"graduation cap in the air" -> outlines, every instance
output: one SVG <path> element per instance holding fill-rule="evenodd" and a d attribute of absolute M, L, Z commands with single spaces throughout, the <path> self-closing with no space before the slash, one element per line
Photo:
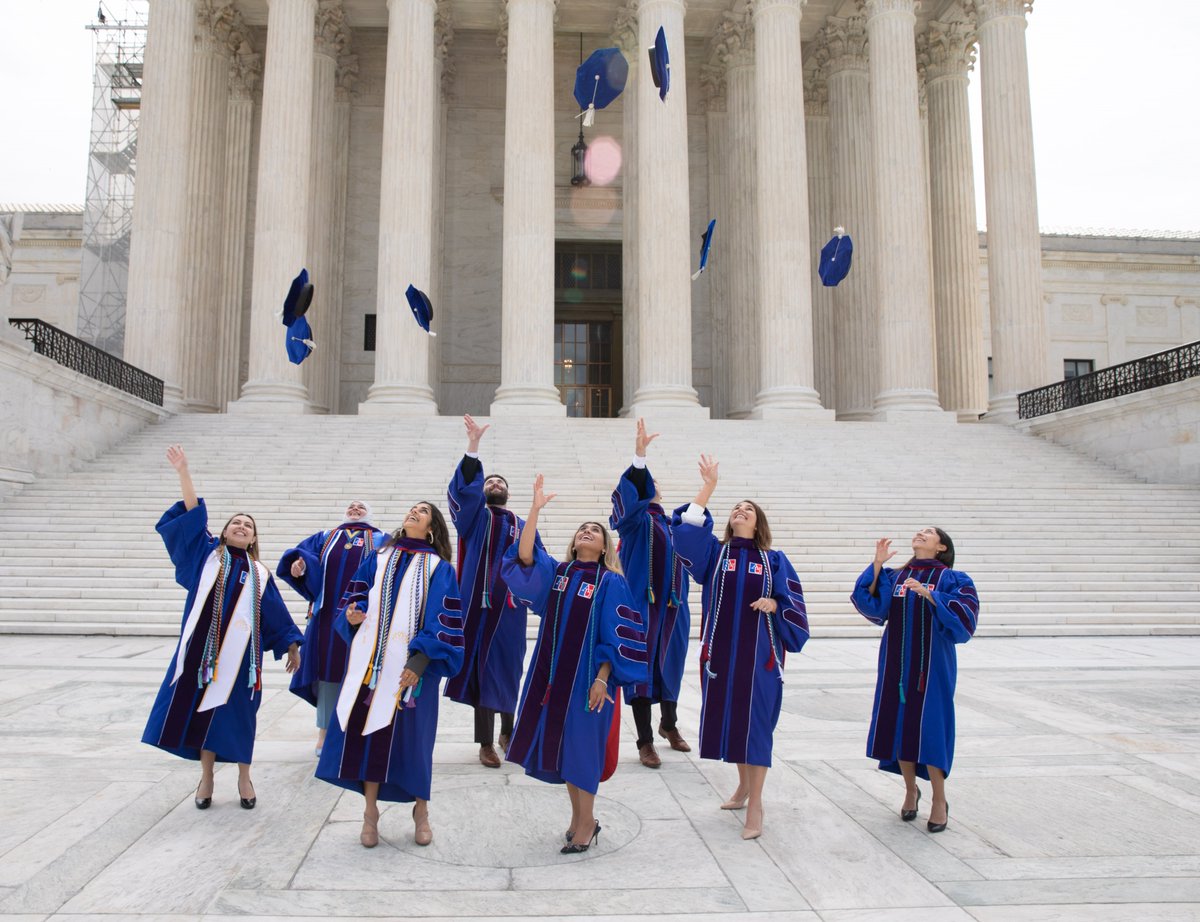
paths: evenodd
<path fill-rule="evenodd" d="M 692 280 L 696 280 L 704 272 L 706 268 L 711 246 L 713 232 L 715 227 L 715 219 L 711 219 L 701 239 L 700 260 L 699 269 L 691 276 Z"/>
<path fill-rule="evenodd" d="M 660 27 L 657 33 L 654 44 L 648 50 L 652 78 L 655 86 L 659 88 L 660 99 L 665 102 L 670 87 L 670 70 L 669 57 L 664 28 Z"/>
<path fill-rule="evenodd" d="M 851 237 L 845 233 L 844 228 L 839 226 L 835 230 L 835 234 L 824 246 L 821 251 L 818 272 L 824 286 L 835 287 L 845 278 L 850 269 L 853 250 L 853 243 Z"/>
<path fill-rule="evenodd" d="M 429 329 L 433 314 L 433 310 L 429 297 L 411 283 L 406 290 L 405 294 L 413 314 L 419 326 L 431 336 L 437 335 Z"/>
<path fill-rule="evenodd" d="M 583 126 L 590 127 L 594 124 L 595 110 L 605 108 L 620 95 L 626 84 L 628 73 L 628 63 L 617 47 L 596 50 L 577 68 L 574 90 L 574 96 L 582 110 Z"/>
<path fill-rule="evenodd" d="M 286 328 L 285 343 L 289 361 L 298 365 L 311 354 L 315 347 L 310 326 L 304 316 L 308 310 L 314 296 L 314 286 L 310 283 L 307 269 L 302 268 L 291 284 L 283 305 L 282 322 Z"/>

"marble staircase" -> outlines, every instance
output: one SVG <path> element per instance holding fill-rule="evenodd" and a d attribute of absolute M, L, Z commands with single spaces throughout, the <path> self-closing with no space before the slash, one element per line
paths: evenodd
<path fill-rule="evenodd" d="M 998 425 L 923 426 L 902 424 L 729 421 L 662 421 L 663 435 L 651 448 L 650 463 L 670 506 L 689 500 L 699 484 L 695 458 L 702 449 L 719 458 L 723 477 L 712 504 L 719 523 L 736 500 L 752 496 L 767 510 L 776 546 L 788 552 L 804 582 L 814 634 L 852 636 L 877 632 L 852 610 L 847 598 L 854 579 L 871 558 L 875 537 L 889 534 L 902 558 L 915 528 L 938 524 L 955 537 L 959 566 L 975 577 L 983 603 L 981 634 L 1200 634 L 1200 487 L 1147 484 L 1041 439 Z M 376 524 L 390 528 L 418 498 L 444 503 L 445 486 L 466 442 L 459 419 L 384 420 L 361 417 L 298 417 L 262 423 L 249 416 L 181 415 L 142 431 L 77 473 L 44 479 L 0 502 L 0 633 L 168 635 L 177 631 L 184 597 L 153 527 L 161 511 L 177 498 L 176 476 L 163 457 L 166 444 L 185 444 L 198 490 L 207 500 L 216 529 L 233 511 L 249 511 L 258 519 L 266 561 L 273 567 L 283 549 L 336 520 L 351 497 L 372 502 Z M 534 472 L 541 471 L 557 497 L 543 515 L 542 537 L 556 554 L 580 520 L 607 517 L 610 490 L 632 454 L 633 424 L 623 420 L 503 420 L 487 432 L 481 452 L 486 467 L 511 480 L 513 508 L 525 514 Z M 299 621 L 305 607 L 286 586 L 283 595 Z"/>

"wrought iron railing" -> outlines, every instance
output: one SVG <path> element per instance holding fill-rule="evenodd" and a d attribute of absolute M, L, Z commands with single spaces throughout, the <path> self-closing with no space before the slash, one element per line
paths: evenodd
<path fill-rule="evenodd" d="M 1018 397 L 1019 418 L 1026 419 L 1060 411 L 1200 376 L 1200 341 L 1192 343 L 1120 364 L 1100 369 L 1094 372 L 1021 393 Z"/>
<path fill-rule="evenodd" d="M 25 318 L 10 318 L 9 323 L 21 330 L 33 345 L 36 353 L 46 356 L 71 369 L 106 384 L 120 389 L 138 398 L 159 406 L 163 406 L 163 381 L 124 361 L 39 319 Z"/>

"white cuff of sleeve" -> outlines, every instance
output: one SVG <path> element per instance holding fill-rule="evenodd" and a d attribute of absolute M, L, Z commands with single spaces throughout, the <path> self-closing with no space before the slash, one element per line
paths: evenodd
<path fill-rule="evenodd" d="M 466 451 L 465 454 L 467 457 L 478 460 L 480 454 L 477 452 Z"/>
<path fill-rule="evenodd" d="M 645 457 L 635 455 L 633 459 L 632 466 L 639 469 L 645 469 L 647 463 Z"/>
<path fill-rule="evenodd" d="M 694 503 L 689 503 L 687 508 L 681 515 L 681 520 L 686 524 L 697 526 L 703 526 L 705 518 L 705 508 Z"/>

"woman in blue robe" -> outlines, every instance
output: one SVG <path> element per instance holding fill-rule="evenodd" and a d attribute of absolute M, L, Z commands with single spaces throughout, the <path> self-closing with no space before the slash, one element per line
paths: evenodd
<path fill-rule="evenodd" d="M 175 579 L 188 592 L 179 641 L 150 713 L 141 741 L 183 758 L 201 761 L 201 779 L 194 798 L 198 809 L 207 809 L 212 803 L 215 762 L 238 762 L 238 785 L 241 807 L 251 810 L 257 803 L 250 775 L 258 711 L 261 701 L 263 651 L 271 650 L 277 660 L 287 654 L 287 672 L 295 672 L 300 666 L 299 645 L 304 641 L 265 566 L 259 562 L 260 541 L 253 518 L 243 512 L 233 515 L 216 538 L 208 531 L 206 504 L 196 494 L 183 448 L 173 444 L 166 455 L 178 474 L 183 498 L 166 511 L 156 525 L 175 568 Z"/>
<path fill-rule="evenodd" d="M 461 609 L 457 584 L 450 560 L 449 532 L 443 516 L 433 503 L 422 501 L 413 506 L 399 529 L 362 562 L 348 589 L 334 626 L 349 646 L 346 670 L 315 776 L 333 784 L 363 793 L 366 802 L 360 842 L 368 849 L 378 844 L 379 801 L 413 802 L 414 842 L 427 846 L 432 840 L 429 812 L 433 749 L 437 728 L 440 679 L 456 674 L 461 666 L 463 645 Z"/>
<path fill-rule="evenodd" d="M 540 511 L 555 495 L 543 493 L 543 476 L 535 479 L 532 506 L 518 545 L 506 552 L 502 571 L 512 592 L 541 617 L 538 636 L 524 684 L 517 721 L 506 759 L 522 765 L 528 775 L 546 782 L 566 785 L 571 805 L 571 821 L 561 853 L 586 852 L 601 828 L 594 816 L 594 799 L 602 776 L 616 685 L 647 681 L 647 658 L 640 613 L 633 606 L 610 537 L 601 523 L 585 522 L 575 531 L 564 563 L 553 558 L 534 541 Z"/>
<path fill-rule="evenodd" d="M 631 596 L 642 615 L 650 664 L 647 681 L 622 688 L 635 719 L 639 757 L 644 767 L 660 768 L 661 760 L 654 748 L 651 719 L 653 702 L 660 705 L 659 736 L 667 739 L 673 750 L 689 753 L 692 749 L 677 730 L 677 705 L 689 641 L 688 578 L 682 561 L 675 552 L 670 530 L 671 518 L 664 511 L 656 483 L 646 467 L 646 450 L 659 433 L 647 435 L 644 420 L 638 419 L 633 463 L 624 473 L 612 495 L 612 512 L 608 524 L 620 535 L 619 555 Z"/>
<path fill-rule="evenodd" d="M 918 775 L 931 782 L 932 798 L 928 827 L 932 833 L 944 830 L 949 819 L 944 785 L 951 768 L 955 735 L 953 696 L 956 682 L 956 645 L 970 640 L 976 628 L 979 605 L 976 589 L 970 577 L 954 568 L 954 545 L 944 530 L 931 526 L 919 530 L 912 539 L 913 557 L 899 570 L 883 567 L 896 553 L 890 550 L 890 539 L 878 539 L 874 560 L 858 578 L 850 601 L 872 623 L 885 625 L 878 658 L 878 674 L 866 754 L 879 762 L 880 769 L 903 775 L 907 791 L 900 813 L 905 822 L 916 819 L 920 793 L 916 780 Z"/>
<path fill-rule="evenodd" d="M 742 838 L 751 840 L 761 835 L 763 818 L 762 793 L 772 754 L 773 733 L 781 711 L 785 651 L 800 652 L 810 634 L 801 584 L 788 558 L 780 551 L 771 549 L 771 534 L 764 511 L 751 500 L 740 501 L 731 512 L 721 541 L 713 533 L 713 519 L 706 507 L 718 480 L 718 463 L 702 454 L 699 469 L 704 482 L 693 503 L 676 509 L 671 524 L 676 549 L 695 580 L 703 586 L 701 638 L 701 699 L 700 758 L 723 760 L 738 765 L 739 786 L 721 809 L 747 809 Z"/>
<path fill-rule="evenodd" d="M 370 507 L 362 500 L 352 500 L 347 507 L 342 524 L 332 530 L 318 532 L 284 553 L 276 569 L 276 575 L 293 587 L 309 604 L 302 666 L 291 679 L 290 691 L 315 706 L 318 735 L 315 752 L 320 755 L 344 672 L 349 647 L 333 627 L 341 599 L 363 559 L 374 551 L 377 536 L 383 534 L 370 523 Z"/>

